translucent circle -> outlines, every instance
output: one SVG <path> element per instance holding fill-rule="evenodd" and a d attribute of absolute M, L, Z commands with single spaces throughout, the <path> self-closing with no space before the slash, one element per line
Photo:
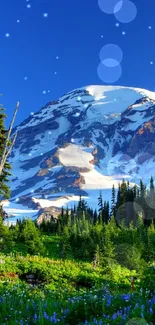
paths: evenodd
<path fill-rule="evenodd" d="M 115 44 L 108 44 L 104 46 L 103 47 L 100 52 L 99 57 L 100 57 L 100 61 L 109 60 L 114 60 L 120 63 L 122 61 L 123 57 L 123 52 L 119 46 Z"/>
<path fill-rule="evenodd" d="M 117 210 L 115 218 L 118 224 L 121 225 L 122 222 L 126 224 L 124 225 L 129 225 L 132 221 L 135 224 L 137 224 L 137 216 L 140 215 L 143 217 L 144 217 L 144 212 L 140 205 L 139 205 L 135 202 L 130 202 L 131 201 L 121 204 Z"/>
<path fill-rule="evenodd" d="M 140 259 L 141 254 L 139 250 L 136 246 L 135 243 L 131 244 L 124 241 L 124 242 L 116 246 L 115 251 L 115 258 L 116 260 L 121 266 L 126 267 L 131 270 L 135 269 L 135 267 L 137 263 L 135 260 L 136 259 Z M 129 298 L 126 298 L 126 301 L 128 301 L 130 300 L 130 296 Z"/>
<path fill-rule="evenodd" d="M 132 1 L 127 0 L 124 0 L 120 1 L 115 5 L 114 12 L 116 18 L 119 22 L 124 23 L 128 23 L 134 20 L 137 14 L 137 9 L 135 5 Z"/>
<path fill-rule="evenodd" d="M 145 218 L 145 214 L 143 209 L 139 204 L 134 201 L 133 206 L 134 210 L 136 214 L 137 215 L 142 216 L 140 217 Z"/>
<path fill-rule="evenodd" d="M 150 195 L 148 196 L 146 196 L 145 200 L 148 206 L 153 210 L 155 210 L 155 202 L 154 198 L 155 200 L 155 195 L 152 194 L 154 193 L 150 193 Z M 152 216 L 150 213 L 150 219 L 155 219 L 155 216 L 153 212 Z"/>
<path fill-rule="evenodd" d="M 113 83 L 115 82 L 121 77 L 122 73 L 122 69 L 119 63 L 119 62 L 113 59 L 113 66 L 111 67 L 108 66 L 104 64 L 104 62 L 103 60 L 99 65 L 97 69 L 98 75 L 101 80 L 108 84 L 109 83 Z M 107 65 L 107 61 L 105 61 L 105 62 Z M 115 61 L 115 64 L 114 62 Z"/>
<path fill-rule="evenodd" d="M 98 0 L 98 4 L 100 9 L 104 12 L 108 14 L 112 14 L 114 13 L 114 9 L 117 4 L 119 1 L 117 0 Z"/>
<path fill-rule="evenodd" d="M 153 210 L 155 210 L 155 192 L 152 188 L 150 191 L 150 184 L 151 183 L 147 184 L 146 188 L 147 194 L 145 198 L 145 203 L 146 201 L 147 206 Z M 147 215 L 147 220 L 148 218 L 150 216 L 150 220 L 153 219 L 155 219 L 154 211 L 151 211 L 153 212 L 149 214 L 149 215 L 148 217 Z"/>

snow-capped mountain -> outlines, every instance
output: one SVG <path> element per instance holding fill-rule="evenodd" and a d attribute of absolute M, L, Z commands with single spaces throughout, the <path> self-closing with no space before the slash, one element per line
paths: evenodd
<path fill-rule="evenodd" d="M 39 206 L 44 207 L 65 205 L 68 200 L 73 201 L 78 200 L 80 194 L 88 199 L 90 205 L 94 205 L 93 200 L 97 200 L 100 189 L 105 190 L 109 197 L 113 183 L 117 188 L 118 182 L 123 178 L 127 178 L 131 183 L 138 182 L 141 177 L 147 182 L 150 176 L 154 175 L 155 167 L 155 93 L 146 90 L 126 87 L 110 86 L 89 86 L 83 88 L 77 89 L 70 92 L 55 101 L 48 103 L 37 112 L 30 116 L 18 126 L 14 128 L 13 133 L 18 132 L 18 136 L 10 157 L 10 161 L 13 167 L 11 180 L 12 200 L 24 205 L 35 209 Z M 105 195 L 105 199 L 109 198 Z"/>

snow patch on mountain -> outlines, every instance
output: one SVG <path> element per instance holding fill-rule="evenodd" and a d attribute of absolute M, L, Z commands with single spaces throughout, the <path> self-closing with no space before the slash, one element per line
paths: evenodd
<path fill-rule="evenodd" d="M 92 154 L 88 152 L 85 152 L 83 147 L 82 146 L 78 146 L 71 144 L 64 148 L 59 148 L 58 152 L 59 154 L 59 158 L 62 164 L 66 166 L 75 166 L 81 168 L 87 168 L 92 169 L 93 167 L 93 165 L 89 162 L 94 158 Z"/>

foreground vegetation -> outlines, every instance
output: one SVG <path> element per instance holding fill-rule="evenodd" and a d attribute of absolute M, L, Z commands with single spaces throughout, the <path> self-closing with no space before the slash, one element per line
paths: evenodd
<path fill-rule="evenodd" d="M 29 255 L 23 256 L 19 253 L 15 253 L 10 255 L 1 254 L 0 261 L 0 324 L 8 324 L 12 325 L 17 324 L 26 324 L 30 325 L 37 324 L 82 324 L 126 324 L 131 319 L 138 318 L 136 319 L 146 320 L 148 324 L 155 324 L 155 297 L 154 293 L 155 273 L 155 264 L 151 264 L 140 271 L 130 270 L 117 264 L 111 266 L 93 268 L 92 264 L 76 260 L 66 260 Z M 51 238 L 51 247 L 48 255 L 52 255 L 52 250 L 55 244 L 55 240 L 62 242 L 60 237 Z M 133 288 L 131 286 L 131 276 L 135 276 L 135 284 Z M 143 323 L 139 322 L 131 324 L 147 324 Z M 28 282 L 30 277 L 32 282 Z M 57 251 L 58 255 L 61 252 Z"/>
<path fill-rule="evenodd" d="M 155 324 L 155 265 L 152 254 L 145 254 L 151 246 L 144 240 L 140 240 L 142 232 L 145 228 L 141 219 L 137 230 L 134 226 L 119 228 L 115 225 L 113 217 L 108 227 L 98 221 L 95 225 L 87 225 L 85 216 L 75 217 L 76 223 L 80 223 L 81 233 L 77 227 L 78 235 L 70 222 L 69 214 L 63 216 L 64 225 L 60 217 L 52 232 L 52 222 L 48 224 L 44 223 L 39 228 L 30 220 L 26 220 L 14 226 L 9 228 L 3 224 L 2 219 L 0 225 L 1 246 L 0 261 L 0 324 L 7 325 L 59 324 L 79 324 L 84 325 L 93 324 L 106 325 L 119 324 L 126 325 Z M 152 224 L 147 230 L 148 238 L 154 238 L 154 227 Z M 131 283 L 131 276 L 135 281 L 133 286 Z M 104 245 L 104 251 L 100 248 Z M 91 258 L 95 255 L 95 260 Z"/>

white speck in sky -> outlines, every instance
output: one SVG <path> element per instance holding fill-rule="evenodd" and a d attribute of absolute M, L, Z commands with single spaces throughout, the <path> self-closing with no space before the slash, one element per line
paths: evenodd
<path fill-rule="evenodd" d="M 153 65 L 153 61 L 151 61 L 150 64 Z"/>
<path fill-rule="evenodd" d="M 103 35 L 101 35 L 101 38 L 103 38 Z"/>
<path fill-rule="evenodd" d="M 17 20 L 17 23 L 21 22 L 19 21 L 21 20 Z"/>
<path fill-rule="evenodd" d="M 43 17 L 47 18 L 48 17 L 48 13 L 44 13 L 43 16 Z"/>
<path fill-rule="evenodd" d="M 34 115 L 34 112 L 31 112 L 31 115 Z"/>
<path fill-rule="evenodd" d="M 125 35 L 127 33 L 124 31 L 123 30 L 122 35 Z"/>
<path fill-rule="evenodd" d="M 31 8 L 31 5 L 29 4 L 27 4 L 27 8 Z"/>
<path fill-rule="evenodd" d="M 48 94 L 50 91 L 51 90 L 48 90 Z"/>
<path fill-rule="evenodd" d="M 58 72 L 55 72 L 55 76 L 57 73 Z"/>
<path fill-rule="evenodd" d="M 149 26 L 148 29 L 152 29 L 152 26 Z"/>
<path fill-rule="evenodd" d="M 25 80 L 29 79 L 25 76 L 24 79 Z"/>
<path fill-rule="evenodd" d="M 121 24 L 117 23 L 115 25 L 116 27 L 120 27 L 118 26 Z"/>
<path fill-rule="evenodd" d="M 59 59 L 59 56 L 56 56 L 56 59 Z"/>
<path fill-rule="evenodd" d="M 46 94 L 46 91 L 44 89 L 42 93 L 45 94 Z"/>
<path fill-rule="evenodd" d="M 7 33 L 4 35 L 8 38 L 10 35 L 11 34 Z"/>

